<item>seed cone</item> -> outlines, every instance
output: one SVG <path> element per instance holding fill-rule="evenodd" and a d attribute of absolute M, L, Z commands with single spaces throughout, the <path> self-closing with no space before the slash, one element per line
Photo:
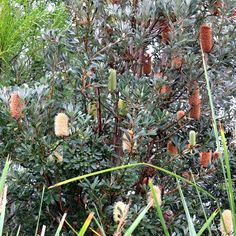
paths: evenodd
<path fill-rule="evenodd" d="M 171 156 L 172 154 L 173 156 L 178 155 L 178 148 L 171 142 L 173 141 L 168 141 L 167 146 L 167 150 Z"/>
<path fill-rule="evenodd" d="M 205 167 L 203 168 L 207 168 L 211 162 L 212 153 L 211 151 L 209 152 L 203 152 L 199 153 L 200 155 L 199 162 L 200 166 Z"/>
<path fill-rule="evenodd" d="M 132 130 L 127 130 L 127 132 L 123 134 L 122 141 L 122 145 L 123 151 L 127 151 L 128 153 L 132 153 L 133 149 L 133 142 L 134 134 Z"/>
<path fill-rule="evenodd" d="M 64 113 L 58 113 L 55 117 L 54 127 L 55 133 L 56 136 L 60 137 L 64 137 L 69 136 L 69 128 L 68 126 L 69 120 L 68 116 Z"/>
<path fill-rule="evenodd" d="M 229 236 L 233 235 L 233 226 L 232 215 L 231 210 L 224 210 L 222 214 L 223 221 L 221 218 L 220 229 L 220 230 L 222 234 L 222 236 Z"/>
<path fill-rule="evenodd" d="M 149 75 L 151 73 L 152 69 L 151 56 L 147 54 L 144 54 L 143 59 L 143 74 Z"/>
<path fill-rule="evenodd" d="M 159 206 L 161 206 L 162 202 L 161 197 L 161 192 L 160 188 L 156 185 L 157 186 L 153 186 L 153 188 L 155 192 Z M 149 191 L 148 194 L 147 203 L 151 205 L 151 207 L 155 207 L 154 196 L 153 196 L 151 191 Z"/>
<path fill-rule="evenodd" d="M 200 42 L 203 52 L 208 53 L 210 53 L 212 49 L 213 45 L 213 37 L 212 28 L 210 26 L 206 25 L 201 25 L 200 28 Z"/>

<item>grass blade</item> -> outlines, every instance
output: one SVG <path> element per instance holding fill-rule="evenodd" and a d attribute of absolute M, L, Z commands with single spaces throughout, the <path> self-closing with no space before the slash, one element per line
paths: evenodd
<path fill-rule="evenodd" d="M 10 165 L 11 161 L 8 159 L 7 158 L 2 174 L 0 180 L 0 195 L 2 194 L 5 184 L 6 180 Z"/>
<path fill-rule="evenodd" d="M 125 233 L 124 236 L 131 236 L 133 232 L 139 224 L 141 221 L 143 219 L 150 208 L 150 205 L 147 205 L 141 212 L 135 220 L 128 229 Z"/>
<path fill-rule="evenodd" d="M 59 236 L 64 223 L 65 219 L 67 215 L 67 213 L 64 213 L 64 214 L 60 222 L 56 232 L 55 236 Z"/>
<path fill-rule="evenodd" d="M 179 183 L 179 180 L 177 179 L 176 178 L 177 182 L 177 183 L 181 199 L 182 203 L 184 207 L 185 213 L 187 218 L 189 233 L 190 236 L 195 236 L 197 235 L 195 230 L 193 222 L 191 217 L 189 211 L 187 204 L 185 200 L 185 198 L 182 191 L 181 187 Z"/>
<path fill-rule="evenodd" d="M 93 176 L 118 170 L 128 168 L 130 168 L 142 166 L 148 166 L 153 168 L 157 170 L 165 173 L 173 177 L 183 181 L 193 186 L 203 193 L 204 193 L 209 197 L 214 200 L 217 201 L 217 199 L 207 191 L 203 189 L 197 185 L 190 181 L 174 173 L 163 168 L 146 163 L 135 163 L 137 164 L 132 164 L 115 167 L 110 168 L 94 172 L 80 176 L 75 177 L 58 183 L 54 185 L 49 187 L 49 189 L 50 189 L 67 184 L 73 182 L 87 178 Z"/>
<path fill-rule="evenodd" d="M 46 228 L 46 226 L 44 224 L 42 228 L 41 235 L 39 236 L 45 236 Z"/>
<path fill-rule="evenodd" d="M 43 186 L 43 189 L 41 197 L 40 206 L 39 211 L 38 218 L 35 231 L 35 236 L 37 236 L 38 228 L 39 228 L 39 224 L 41 212 L 43 201 L 45 189 L 45 186 Z"/>
<path fill-rule="evenodd" d="M 5 185 L 2 196 L 1 201 L 2 199 L 2 206 L 0 218 L 0 236 L 2 236 L 4 223 L 5 214 L 5 210 L 7 201 L 7 186 Z"/>
<path fill-rule="evenodd" d="M 212 214 L 207 220 L 197 234 L 197 236 L 201 236 L 207 227 L 208 229 L 209 227 L 209 226 L 213 220 L 219 212 L 218 208 L 217 210 L 215 210 Z"/>
<path fill-rule="evenodd" d="M 226 167 L 227 179 L 228 179 L 227 183 L 228 193 L 230 208 L 232 213 L 232 217 L 233 223 L 234 232 L 236 232 L 236 225 L 235 208 L 235 199 L 234 195 L 233 184 L 231 175 L 231 171 L 230 167 L 229 158 L 228 148 L 227 147 L 226 140 L 223 128 L 221 126 L 220 130 L 221 138 L 222 138 L 222 142 L 224 150 L 225 163 Z"/>
<path fill-rule="evenodd" d="M 21 227 L 21 225 L 19 225 L 16 236 L 19 236 L 20 231 Z"/>
<path fill-rule="evenodd" d="M 204 208 L 202 200 L 200 194 L 199 190 L 196 188 L 197 193 L 201 206 L 206 222 L 208 220 L 205 210 L 205 208 Z M 209 234 L 209 236 L 212 236 L 212 234 L 211 230 L 209 226 L 207 226 Z M 196 185 L 196 182 L 193 174 L 192 173 L 191 171 L 191 176 L 193 180 L 193 181 Z"/>
<path fill-rule="evenodd" d="M 87 230 L 90 224 L 92 219 L 93 219 L 94 215 L 94 214 L 92 211 L 88 216 L 81 229 L 78 235 L 79 236 L 83 236 Z"/>
<path fill-rule="evenodd" d="M 149 184 L 149 186 L 151 190 L 152 194 L 152 195 L 154 198 L 155 205 L 157 210 L 157 213 L 160 219 L 160 223 L 161 222 L 164 233 L 166 236 L 170 236 L 170 235 L 167 228 L 162 212 L 162 211 L 159 204 L 157 199 L 156 192 L 154 191 L 152 182 L 150 179 Z"/>

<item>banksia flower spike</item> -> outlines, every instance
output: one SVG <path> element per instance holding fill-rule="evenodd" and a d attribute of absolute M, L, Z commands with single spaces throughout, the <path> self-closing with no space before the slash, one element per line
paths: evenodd
<path fill-rule="evenodd" d="M 24 106 L 23 107 L 23 103 L 18 93 L 15 92 L 11 94 L 10 101 L 10 111 L 11 117 L 17 120 L 19 120 L 23 115 L 22 111 Z"/>
<path fill-rule="evenodd" d="M 222 217 L 220 225 L 220 230 L 222 234 L 222 236 L 229 236 L 233 235 L 233 226 L 232 215 L 231 210 L 224 210 L 222 214 Z"/>
<path fill-rule="evenodd" d="M 123 151 L 127 151 L 130 155 L 131 152 L 132 154 L 133 148 L 134 141 L 133 143 L 134 134 L 132 130 L 127 130 L 127 132 L 123 134 L 122 141 L 122 145 Z"/>
<path fill-rule="evenodd" d="M 205 24 L 200 26 L 200 44 L 202 48 L 203 52 L 208 53 L 210 53 L 212 49 L 213 45 L 213 38 L 212 27 L 209 26 Z"/>
<path fill-rule="evenodd" d="M 189 143 L 191 147 L 192 147 L 196 145 L 196 132 L 193 130 L 192 129 L 189 133 Z"/>
<path fill-rule="evenodd" d="M 190 112 L 189 113 L 189 117 L 195 119 L 195 120 L 199 120 L 201 116 L 201 104 L 197 105 L 195 105 L 191 106 Z"/>
<path fill-rule="evenodd" d="M 169 153 L 169 154 L 174 156 L 178 155 L 178 148 L 174 145 L 172 141 L 169 140 L 167 144 L 167 150 Z"/>
<path fill-rule="evenodd" d="M 189 100 L 190 110 L 189 114 L 190 118 L 196 119 L 196 120 L 200 119 L 201 113 L 201 100 L 200 96 L 199 87 L 197 81 L 194 81 L 193 84 L 190 85 L 189 90 Z"/>
<path fill-rule="evenodd" d="M 203 168 L 207 168 L 211 162 L 212 153 L 211 151 L 209 152 L 202 152 L 198 154 L 200 155 L 199 162 L 200 166 L 205 167 Z"/>
<path fill-rule="evenodd" d="M 121 116 L 126 116 L 128 112 L 127 105 L 126 107 L 126 103 L 123 99 L 119 99 L 118 102 L 118 114 Z"/>
<path fill-rule="evenodd" d="M 68 116 L 64 113 L 60 112 L 62 113 L 58 113 L 55 117 L 54 127 L 55 135 L 59 137 L 64 137 L 69 136 L 69 128 L 68 123 L 69 125 L 69 120 Z"/>
<path fill-rule="evenodd" d="M 162 42 L 166 44 L 169 44 L 170 40 L 171 27 L 170 26 L 167 20 L 163 20 L 160 22 L 160 26 L 161 34 Z"/>
<path fill-rule="evenodd" d="M 176 117 L 177 121 L 181 119 L 185 116 L 185 112 L 183 110 L 179 110 L 178 112 L 177 110 Z"/>
<path fill-rule="evenodd" d="M 162 202 L 161 197 L 161 188 L 160 190 L 159 186 L 155 185 L 157 186 L 153 186 L 153 188 L 155 192 L 159 206 L 161 206 Z M 153 196 L 151 191 L 149 191 L 148 193 L 147 202 L 149 206 L 150 204 L 150 207 L 155 207 L 154 196 Z"/>
<path fill-rule="evenodd" d="M 177 70 L 178 69 L 180 69 L 182 67 L 183 63 L 183 58 L 179 55 L 175 55 L 172 59 L 172 67 Z"/>
<path fill-rule="evenodd" d="M 116 202 L 114 206 L 113 213 L 113 218 L 116 223 L 119 223 L 121 219 L 125 217 L 126 213 L 126 211 L 127 205 L 121 201 L 117 202 Z"/>
<path fill-rule="evenodd" d="M 151 56 L 147 54 L 144 54 L 143 59 L 143 74 L 149 75 L 152 71 L 152 67 Z"/>
<path fill-rule="evenodd" d="M 224 3 L 221 1 L 216 1 L 213 3 L 213 7 L 214 9 L 213 14 L 216 16 L 218 16 L 222 14 L 223 6 L 224 8 Z"/>
<path fill-rule="evenodd" d="M 117 85 L 117 81 L 116 70 L 112 69 L 111 68 L 110 73 L 108 80 L 108 89 L 110 93 L 111 93 L 116 90 Z"/>

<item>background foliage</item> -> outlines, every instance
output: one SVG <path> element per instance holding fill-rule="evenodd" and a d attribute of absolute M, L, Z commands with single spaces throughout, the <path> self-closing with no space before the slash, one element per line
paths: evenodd
<path fill-rule="evenodd" d="M 20 224 L 25 235 L 31 235 L 35 228 L 43 185 L 49 186 L 63 180 L 102 169 L 123 164 L 142 162 L 149 162 L 190 179 L 192 172 L 197 183 L 216 197 L 224 209 L 229 208 L 220 163 L 215 159 L 208 168 L 202 168 L 199 164 L 199 152 L 216 149 L 213 131 L 199 43 L 199 26 L 204 23 L 211 23 L 214 35 L 214 45 L 212 51 L 208 56 L 208 69 L 218 119 L 225 124 L 232 158 L 235 151 L 233 130 L 235 125 L 235 27 L 236 21 L 233 15 L 236 7 L 234 1 L 225 1 L 223 7 L 217 7 L 214 1 L 202 1 L 198 0 L 186 1 L 101 1 L 97 0 L 43 1 L 33 1 L 1 0 L 0 29 L 0 81 L 1 85 L 0 98 L 1 107 L 0 116 L 0 150 L 3 164 L 6 156 L 10 157 L 13 162 L 10 174 L 6 231 L 15 233 Z M 67 221 L 75 228 L 79 230 L 90 210 L 99 214 L 107 235 L 112 235 L 117 226 L 111 219 L 114 203 L 120 200 L 131 203 L 126 228 L 131 224 L 142 207 L 146 206 L 147 178 L 153 177 L 153 182 L 162 188 L 163 198 L 163 212 L 172 235 L 187 235 L 186 219 L 176 183 L 170 176 L 149 168 L 139 167 L 105 174 L 51 190 L 46 190 L 40 223 L 46 225 L 50 236 L 58 223 L 58 217 L 68 212 Z M 187 115 L 180 123 L 176 121 L 176 111 L 183 110 L 188 114 L 188 87 L 194 80 L 198 81 L 202 100 L 202 114 L 199 120 L 190 119 Z M 200 229 L 205 220 L 196 190 L 187 184 L 183 184 L 183 191 L 196 228 Z M 155 210 L 151 210 L 137 228 L 135 235 L 163 235 L 161 225 L 155 214 Z M 57 138 L 54 133 L 54 117 L 59 111 L 63 111 L 69 116 L 71 136 L 64 138 Z M 18 121 L 10 117 L 9 100 L 12 91 L 18 91 L 25 104 L 23 120 Z M 134 131 L 134 148 L 131 153 L 122 150 L 122 135 L 128 128 Z M 117 89 L 110 94 L 107 86 L 110 68 L 117 70 Z M 197 131 L 197 147 L 192 153 L 186 151 L 190 129 Z M 208 217 L 216 208 L 216 203 L 203 194 L 202 200 Z M 152 54 L 152 73 L 144 73 L 144 55 L 147 51 Z M 171 156 L 166 149 L 169 139 L 178 147 L 178 156 Z M 127 114 L 121 114 L 118 108 L 118 100 L 123 98 L 127 107 Z M 169 39 L 163 36 L 163 22 L 167 22 L 169 29 Z M 212 235 L 219 235 L 217 218 L 212 226 Z M 182 63 L 178 69 L 172 59 L 177 55 L 181 57 Z M 163 95 L 160 91 L 164 84 L 170 87 L 170 93 Z M 233 179 L 236 175 L 235 160 L 231 158 Z M 69 227 L 64 226 L 64 235 L 73 235 Z"/>

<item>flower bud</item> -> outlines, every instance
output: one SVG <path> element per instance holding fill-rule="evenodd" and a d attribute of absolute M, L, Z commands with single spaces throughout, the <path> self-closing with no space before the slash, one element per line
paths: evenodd
<path fill-rule="evenodd" d="M 126 105 L 126 103 L 123 99 L 119 99 L 118 104 L 118 114 L 121 116 L 126 116 L 128 112 Z"/>
<path fill-rule="evenodd" d="M 193 130 L 192 129 L 189 133 L 189 143 L 192 147 L 196 145 L 196 132 Z"/>
<path fill-rule="evenodd" d="M 111 93 L 116 90 L 117 85 L 117 81 L 116 70 L 114 69 L 110 69 L 110 74 L 108 80 L 108 89 L 110 93 Z"/>

